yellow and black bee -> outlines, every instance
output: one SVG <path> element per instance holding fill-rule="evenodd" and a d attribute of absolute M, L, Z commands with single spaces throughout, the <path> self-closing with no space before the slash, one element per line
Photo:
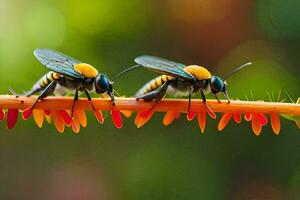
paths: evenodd
<path fill-rule="evenodd" d="M 34 94 L 39 93 L 38 99 L 36 101 L 32 106 L 34 109 L 35 104 L 40 100 L 56 92 L 61 93 L 59 94 L 65 93 L 65 89 L 69 89 L 75 91 L 74 101 L 72 107 L 72 115 L 74 108 L 75 104 L 78 99 L 78 92 L 84 92 L 90 102 L 93 109 L 95 109 L 92 103 L 89 91 L 95 91 L 99 94 L 109 94 L 114 106 L 114 91 L 112 85 L 112 83 L 106 75 L 98 72 L 98 70 L 89 64 L 84 63 L 68 56 L 56 51 L 47 49 L 36 49 L 34 52 L 35 57 L 47 68 L 51 71 L 42 77 L 39 81 L 35 83 L 31 90 L 23 94 L 29 97 Z"/>
<path fill-rule="evenodd" d="M 167 94 L 174 96 L 189 96 L 189 108 L 190 106 L 191 96 L 197 92 L 200 91 L 204 104 L 206 101 L 205 93 L 206 94 L 210 93 L 214 95 L 219 102 L 221 102 L 216 94 L 223 93 L 230 104 L 230 100 L 227 91 L 227 85 L 225 80 L 232 75 L 238 71 L 250 65 L 250 62 L 243 65 L 239 67 L 232 72 L 223 80 L 218 76 L 212 75 L 206 68 L 196 65 L 189 65 L 189 66 L 162 58 L 151 56 L 146 55 L 135 58 L 136 65 L 120 73 L 116 78 L 120 76 L 126 72 L 138 67 L 142 66 L 149 70 L 153 71 L 162 75 L 155 78 L 150 81 L 143 86 L 135 95 L 137 98 L 137 100 L 142 99 L 145 101 L 153 101 L 158 102 Z"/>

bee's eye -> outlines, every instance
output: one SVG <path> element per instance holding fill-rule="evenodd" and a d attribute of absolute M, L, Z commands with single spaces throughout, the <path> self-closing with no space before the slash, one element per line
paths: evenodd
<path fill-rule="evenodd" d="M 96 89 L 97 93 L 103 93 L 109 90 L 109 87 L 110 83 L 108 78 L 107 77 L 107 76 L 100 74 L 102 75 L 99 75 L 96 77 L 95 84 Z"/>
<path fill-rule="evenodd" d="M 212 76 L 211 81 L 211 88 L 214 93 L 218 93 L 223 91 L 224 89 L 224 83 L 222 79 L 220 77 L 216 76 Z"/>

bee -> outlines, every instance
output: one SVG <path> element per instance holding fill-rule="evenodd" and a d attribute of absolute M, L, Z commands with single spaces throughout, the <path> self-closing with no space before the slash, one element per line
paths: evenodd
<path fill-rule="evenodd" d="M 98 70 L 89 64 L 81 62 L 62 53 L 53 50 L 47 49 L 36 49 L 34 52 L 34 56 L 50 71 L 47 73 L 35 83 L 30 91 L 25 92 L 24 96 L 30 97 L 32 95 L 39 93 L 39 95 L 37 99 L 34 103 L 31 108 L 33 109 L 36 104 L 39 100 L 47 97 L 54 94 L 54 93 L 65 94 L 66 90 L 67 89 L 75 91 L 74 101 L 73 102 L 71 112 L 73 117 L 73 113 L 76 101 L 78 100 L 78 92 L 84 92 L 94 111 L 95 108 L 92 102 L 92 99 L 89 92 L 94 91 L 99 94 L 103 95 L 108 94 L 114 106 L 114 91 L 112 85 L 112 83 L 106 75 L 98 72 Z"/>
<path fill-rule="evenodd" d="M 147 102 L 150 101 L 155 101 L 156 103 L 163 99 L 166 94 L 173 96 L 188 96 L 189 99 L 188 110 L 190 109 L 191 97 L 194 93 L 200 92 L 203 102 L 206 103 L 206 97 L 205 95 L 210 93 L 221 103 L 218 97 L 218 93 L 223 93 L 229 104 L 230 100 L 227 90 L 227 85 L 226 80 L 231 76 L 242 69 L 252 64 L 249 62 L 237 68 L 229 74 L 226 78 L 222 80 L 219 76 L 213 75 L 206 68 L 196 65 L 187 65 L 179 63 L 162 58 L 146 55 L 135 58 L 136 65 L 125 70 L 118 75 L 114 79 L 119 77 L 125 73 L 131 70 L 142 66 L 147 69 L 155 72 L 161 75 L 153 79 L 145 84 L 135 95 L 138 101 L 141 99 Z"/>

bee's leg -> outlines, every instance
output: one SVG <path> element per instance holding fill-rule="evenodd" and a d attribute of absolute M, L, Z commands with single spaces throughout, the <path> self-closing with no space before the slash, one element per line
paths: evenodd
<path fill-rule="evenodd" d="M 73 119 L 74 110 L 75 106 L 75 104 L 78 100 L 79 99 L 78 94 L 78 89 L 76 89 L 75 92 L 75 94 L 72 106 L 71 113 L 71 118 Z"/>
<path fill-rule="evenodd" d="M 206 98 L 204 93 L 202 89 L 200 89 L 201 94 L 203 103 L 206 104 Z"/>
<path fill-rule="evenodd" d="M 166 81 L 165 83 L 155 90 L 152 91 L 143 95 L 137 97 L 136 99 L 138 100 L 142 99 L 146 102 L 153 101 L 153 99 L 156 103 L 160 102 L 161 99 L 165 96 L 167 89 L 169 85 L 168 81 L 167 83 Z"/>
<path fill-rule="evenodd" d="M 215 95 L 214 95 L 218 102 L 221 103 L 220 99 L 218 97 L 216 93 Z"/>
<path fill-rule="evenodd" d="M 189 86 L 189 90 L 188 101 L 188 109 L 187 113 L 191 112 L 190 111 L 191 102 L 192 90 L 191 86 Z"/>
<path fill-rule="evenodd" d="M 31 107 L 33 109 L 39 100 L 45 98 L 53 93 L 54 90 L 56 86 L 56 83 L 57 82 L 53 81 L 48 85 L 46 85 L 48 86 L 44 88 L 41 93 L 38 97 L 37 99 Z"/>
<path fill-rule="evenodd" d="M 228 105 L 230 103 L 230 99 L 228 94 L 226 90 L 224 93 L 225 98 L 228 100 Z"/>
<path fill-rule="evenodd" d="M 92 102 L 92 99 L 89 94 L 87 90 L 85 89 L 83 89 L 85 93 L 85 94 L 87 97 L 90 103 L 93 110 L 94 112 L 95 110 L 95 108 Z"/>

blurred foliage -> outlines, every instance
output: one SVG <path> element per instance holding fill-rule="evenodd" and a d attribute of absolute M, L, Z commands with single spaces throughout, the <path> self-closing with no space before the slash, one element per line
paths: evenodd
<path fill-rule="evenodd" d="M 206 67 L 214 73 L 223 77 L 237 66 L 249 61 L 254 62 L 252 66 L 229 79 L 229 92 L 233 98 L 242 99 L 252 91 L 256 100 L 261 99 L 268 100 L 267 91 L 276 93 L 280 90 L 288 91 L 295 100 L 299 95 L 299 65 L 300 29 L 299 18 L 300 3 L 296 0 L 239 1 L 235 0 L 166 0 L 162 1 L 140 0 L 123 1 L 115 0 L 70 1 L 46 0 L 38 1 L 0 0 L 0 93 L 8 93 L 7 88 L 11 86 L 20 92 L 29 89 L 47 70 L 31 55 L 34 49 L 40 47 L 56 49 L 95 66 L 102 72 L 112 77 L 122 70 L 133 65 L 134 56 L 149 54 L 164 57 L 188 64 L 198 64 Z M 209 199 L 299 199 L 300 135 L 295 125 L 283 122 L 283 130 L 277 138 L 273 135 L 270 127 L 265 127 L 261 137 L 253 137 L 249 124 L 239 125 L 230 124 L 223 133 L 217 133 L 217 121 L 210 120 L 205 134 L 200 134 L 197 123 L 185 123 L 183 118 L 170 127 L 163 127 L 161 120 L 162 116 L 157 114 L 151 122 L 141 129 L 136 129 L 131 120 L 126 120 L 124 129 L 118 130 L 114 129 L 109 117 L 104 125 L 100 127 L 91 117 L 89 126 L 78 135 L 73 135 L 70 131 L 60 136 L 51 125 L 39 130 L 32 121 L 19 123 L 13 131 L 5 130 L 4 123 L 0 123 L 0 178 L 0 199 L 65 199 L 69 196 L 76 196 L 80 199 L 150 199 L 194 199 L 199 197 Z M 141 69 L 129 73 L 114 84 L 119 93 L 131 96 L 146 80 L 156 76 L 152 73 Z"/>

